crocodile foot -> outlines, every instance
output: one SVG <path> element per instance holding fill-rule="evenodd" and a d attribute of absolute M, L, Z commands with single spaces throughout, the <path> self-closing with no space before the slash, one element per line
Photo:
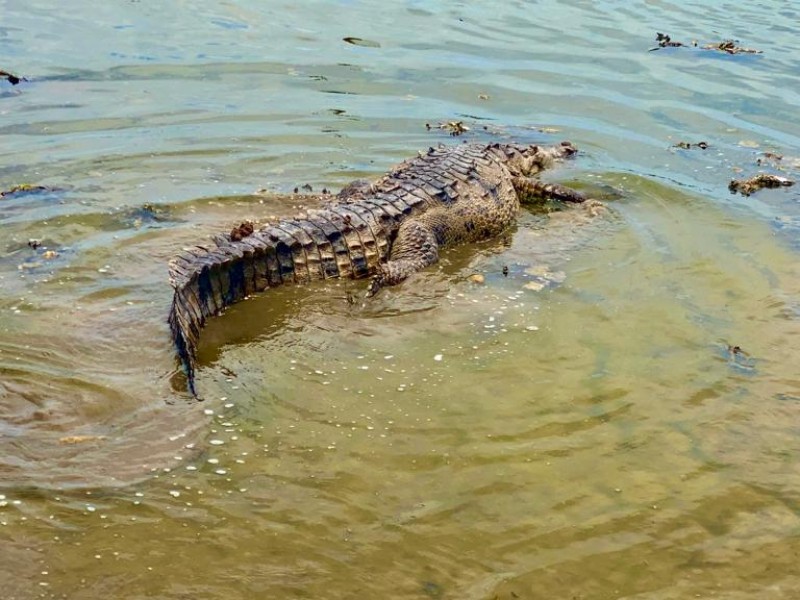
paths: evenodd
<path fill-rule="evenodd" d="M 379 292 L 382 287 L 378 280 L 377 276 L 371 280 L 366 293 L 366 297 L 369 298 L 375 296 Z"/>

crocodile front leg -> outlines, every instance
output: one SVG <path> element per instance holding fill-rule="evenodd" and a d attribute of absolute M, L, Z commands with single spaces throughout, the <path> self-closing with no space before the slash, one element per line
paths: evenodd
<path fill-rule="evenodd" d="M 554 183 L 545 183 L 537 179 L 533 179 L 525 177 L 515 177 L 512 182 L 515 190 L 521 203 L 540 203 L 547 200 L 555 200 L 564 202 L 579 203 L 585 202 L 587 199 L 582 193 L 570 187 Z"/>
<path fill-rule="evenodd" d="M 378 266 L 378 270 L 371 282 L 367 292 L 368 297 L 374 296 L 382 287 L 399 284 L 414 273 L 422 270 L 438 261 L 439 255 L 439 243 L 436 235 L 429 225 L 416 220 L 412 219 L 403 222 L 399 228 L 390 253 L 388 261 Z"/>

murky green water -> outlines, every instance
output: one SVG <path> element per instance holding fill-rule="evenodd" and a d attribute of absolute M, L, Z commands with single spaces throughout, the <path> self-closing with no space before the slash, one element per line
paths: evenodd
<path fill-rule="evenodd" d="M 800 595 L 800 443 L 800 208 L 797 187 L 742 197 L 727 193 L 730 177 L 755 174 L 765 150 L 785 155 L 773 171 L 800 178 L 798 12 L 791 3 L 537 2 L 490 5 L 443 2 L 172 3 L 3 3 L 0 68 L 30 77 L 19 87 L 0 81 L 0 190 L 25 182 L 52 189 L 0 198 L 0 583 L 3 598 L 581 598 L 794 598 Z M 170 299 L 165 263 L 177 250 L 244 219 L 297 211 L 283 194 L 304 183 L 335 189 L 354 178 L 375 176 L 422 147 L 459 141 L 424 125 L 464 119 L 471 139 L 572 140 L 584 153 L 551 176 L 611 198 L 607 213 L 523 214 L 518 227 L 502 239 L 449 253 L 442 264 L 362 305 L 345 301 L 365 284 L 337 282 L 271 292 L 236 306 L 204 331 L 198 404 L 172 385 L 176 366 L 165 321 Z M 687 48 L 650 51 L 656 31 L 703 44 L 733 37 L 764 54 L 731 56 Z M 710 143 L 708 150 L 670 148 L 679 141 Z"/>

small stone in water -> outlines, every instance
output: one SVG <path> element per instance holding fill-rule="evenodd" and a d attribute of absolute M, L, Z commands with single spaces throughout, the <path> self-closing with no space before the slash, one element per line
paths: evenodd
<path fill-rule="evenodd" d="M 219 459 L 214 458 L 210 458 L 206 461 L 210 464 L 219 464 Z"/>
<path fill-rule="evenodd" d="M 433 357 L 434 361 L 442 361 L 443 359 L 443 355 L 441 354 L 437 354 Z"/>
<path fill-rule="evenodd" d="M 204 411 L 203 411 L 205 415 L 209 415 L 209 416 L 214 414 L 214 411 L 210 409 L 204 409 Z"/>
<path fill-rule="evenodd" d="M 211 439 L 209 443 L 216 446 L 223 445 L 224 443 L 224 441 L 223 440 L 215 439 Z"/>
<path fill-rule="evenodd" d="M 172 490 L 168 493 L 172 496 L 176 498 L 180 496 L 180 491 L 176 490 Z"/>
<path fill-rule="evenodd" d="M 535 331 L 539 330 L 539 327 L 534 325 L 530 325 L 525 328 L 529 331 Z"/>
<path fill-rule="evenodd" d="M 223 475 L 227 474 L 227 470 L 225 469 L 218 469 L 214 472 L 219 475 Z"/>

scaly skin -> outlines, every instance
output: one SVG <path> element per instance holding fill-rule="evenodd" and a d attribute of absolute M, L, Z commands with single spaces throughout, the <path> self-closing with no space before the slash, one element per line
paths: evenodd
<path fill-rule="evenodd" d="M 560 159 L 574 155 L 578 151 L 569 141 L 553 147 L 524 146 L 509 144 L 463 144 L 451 147 L 430 148 L 426 153 L 402 163 L 376 182 L 353 182 L 321 210 L 312 211 L 303 218 L 286 219 L 255 231 L 216 236 L 212 243 L 187 249 L 170 262 L 170 283 L 175 288 L 169 322 L 176 348 L 187 373 L 190 391 L 195 395 L 194 376 L 200 331 L 207 318 L 249 295 L 287 282 L 302 282 L 335 277 L 363 278 L 373 276 L 367 295 L 375 294 L 382 287 L 396 284 L 437 261 L 441 249 L 459 244 L 487 239 L 505 230 L 515 219 L 522 201 L 551 198 L 578 203 L 585 199 L 578 192 L 556 184 L 546 184 L 530 178 Z"/>

